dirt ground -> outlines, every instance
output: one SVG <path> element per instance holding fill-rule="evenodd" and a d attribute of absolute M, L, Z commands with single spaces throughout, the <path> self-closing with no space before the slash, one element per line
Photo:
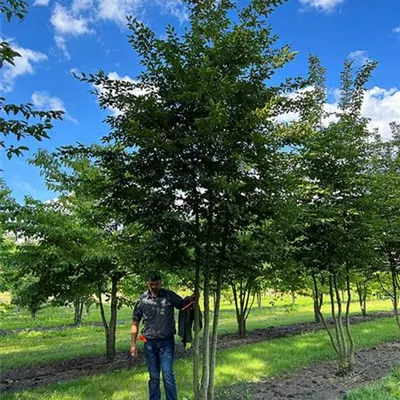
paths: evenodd
<path fill-rule="evenodd" d="M 1 373 L 0 382 L 0 392 L 6 392 L 25 389 L 29 389 L 60 382 L 117 370 L 134 368 L 144 362 L 143 355 L 139 355 L 138 359 L 132 360 L 128 352 L 118 352 L 114 362 L 110 362 L 103 356 L 97 356 L 83 357 L 58 361 L 53 363 L 8 370 Z M 297 335 L 322 329 L 322 325 L 311 322 L 278 327 L 270 327 L 262 329 L 258 329 L 250 332 L 246 338 L 241 338 L 236 335 L 227 335 L 220 338 L 218 345 L 219 349 L 234 347 L 245 344 L 255 343 L 273 339 Z M 392 315 L 391 313 L 376 313 L 366 317 L 356 316 L 351 317 L 352 324 L 363 322 Z M 178 344 L 176 348 L 177 358 L 185 357 L 191 355 L 191 351 L 185 351 L 182 346 Z M 292 397 L 270 397 L 254 397 L 254 399 L 269 399 L 271 400 Z M 328 380 L 332 377 L 333 370 L 325 373 Z M 326 397 L 303 397 L 306 398 L 322 400 Z M 400 352 L 400 348 L 396 347 L 396 351 Z M 285 395 L 287 396 L 287 391 L 285 388 Z M 303 381 L 303 377 L 298 379 Z"/>
<path fill-rule="evenodd" d="M 220 395 L 219 399 L 224 400 L 275 400 L 290 399 L 313 400 L 332 400 L 340 398 L 345 399 L 348 391 L 357 387 L 371 383 L 383 377 L 389 373 L 394 366 L 400 366 L 400 341 L 377 346 L 358 353 L 356 360 L 356 369 L 352 377 L 347 378 L 335 377 L 336 365 L 333 361 L 314 364 L 301 370 L 295 374 L 288 376 L 230 388 L 224 394 Z"/>

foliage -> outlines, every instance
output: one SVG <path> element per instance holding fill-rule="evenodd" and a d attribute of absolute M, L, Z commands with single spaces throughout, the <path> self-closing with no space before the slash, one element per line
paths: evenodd
<path fill-rule="evenodd" d="M 290 129 L 304 128 L 307 133 L 303 136 L 298 152 L 300 156 L 299 161 L 303 175 L 298 190 L 301 207 L 297 224 L 298 234 L 294 240 L 297 250 L 297 256 L 314 280 L 315 293 L 317 288 L 316 278 L 321 277 L 329 286 L 329 294 L 335 326 L 333 333 L 327 329 L 333 347 L 338 355 L 339 369 L 346 375 L 354 364 L 354 344 L 350 329 L 348 316 L 351 299 L 350 271 L 362 268 L 372 262 L 374 255 L 373 239 L 367 175 L 369 168 L 372 151 L 371 144 L 372 135 L 367 128 L 367 120 L 361 116 L 361 107 L 366 84 L 376 64 L 372 62 L 364 64 L 353 77 L 352 64 L 346 60 L 341 79 L 341 95 L 335 121 L 324 123 L 324 102 L 324 71 L 317 58 L 310 58 L 310 76 L 315 82 L 313 90 L 316 94 L 313 108 L 310 115 L 304 115 Z M 347 296 L 346 301 L 340 297 L 340 289 L 346 290 Z M 320 317 L 324 324 L 321 312 Z"/>
<path fill-rule="evenodd" d="M 0 133 L 2 136 L 0 139 L 0 149 L 4 149 L 8 158 L 15 156 L 20 156 L 25 151 L 29 150 L 27 146 L 8 143 L 5 139 L 10 136 L 18 142 L 28 137 L 31 137 L 39 141 L 49 137 L 48 132 L 53 127 L 52 122 L 54 120 L 62 119 L 63 111 L 39 111 L 34 109 L 32 104 L 7 104 L 5 98 L 0 95 Z M 9 23 L 15 17 L 20 20 L 24 19 L 27 12 L 27 2 L 20 0 L 0 0 L 0 15 L 4 14 Z M 2 68 L 5 61 L 14 67 L 14 59 L 22 56 L 13 49 L 10 43 L 4 41 L 0 43 L 0 68 Z M 41 121 L 34 123 L 29 122 L 32 119 Z"/>

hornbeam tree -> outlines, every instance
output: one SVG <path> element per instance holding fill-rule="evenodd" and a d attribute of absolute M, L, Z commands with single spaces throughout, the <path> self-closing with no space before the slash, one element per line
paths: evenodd
<path fill-rule="evenodd" d="M 368 205 L 369 193 L 367 185 L 372 152 L 371 142 L 372 135 L 367 128 L 367 120 L 361 116 L 361 108 L 366 84 L 375 66 L 372 62 L 366 64 L 353 76 L 351 63 L 346 61 L 342 77 L 341 94 L 336 120 L 328 123 L 324 120 L 325 93 L 323 71 L 317 59 L 312 59 L 311 73 L 317 72 L 313 91 L 321 96 L 315 96 L 314 106 L 308 114 L 302 115 L 299 122 L 294 123 L 293 130 L 298 131 L 301 126 L 305 132 L 302 145 L 299 150 L 304 178 L 299 190 L 303 195 L 302 205 L 299 209 L 299 219 L 303 221 L 299 226 L 299 234 L 296 239 L 299 258 L 313 279 L 316 293 L 318 288 L 317 279 L 322 278 L 327 287 L 331 305 L 331 312 L 335 327 L 331 332 L 326 325 L 324 316 L 319 312 L 320 318 L 327 330 L 333 347 L 338 356 L 339 372 L 345 374 L 350 373 L 354 365 L 354 341 L 351 333 L 349 316 L 351 300 L 350 274 L 354 271 L 360 270 L 370 263 L 373 256 L 372 226 L 371 209 Z M 348 294 L 345 300 L 340 295 L 342 289 Z M 316 308 L 320 310 L 319 303 Z"/>
<path fill-rule="evenodd" d="M 194 399 L 214 399 L 214 377 L 216 358 L 219 309 L 222 287 L 231 267 L 232 256 L 229 245 L 239 232 L 245 232 L 273 215 L 284 185 L 284 177 L 280 169 L 284 156 L 282 139 L 276 134 L 273 118 L 279 110 L 289 105 L 280 101 L 284 92 L 297 89 L 298 80 L 289 80 L 275 87 L 268 84 L 277 69 L 293 59 L 295 55 L 288 46 L 276 47 L 277 36 L 272 33 L 267 19 L 282 0 L 251 0 L 247 6 L 240 9 L 230 0 L 186 0 L 190 23 L 181 36 L 169 25 L 164 37 L 159 39 L 152 30 L 134 18 L 127 18 L 131 33 L 129 41 L 140 58 L 143 69 L 136 82 L 113 81 L 102 71 L 94 75 L 82 75 L 80 79 L 98 87 L 99 105 L 105 109 L 112 107 L 120 111 L 119 115 L 106 118 L 112 130 L 103 140 L 109 144 L 108 149 L 90 148 L 65 149 L 65 153 L 83 152 L 101 166 L 107 175 L 108 195 L 101 200 L 124 217 L 125 223 L 139 222 L 152 235 L 148 242 L 153 254 L 175 269 L 191 269 L 195 291 L 203 290 L 204 316 L 203 352 L 200 360 L 199 315 L 195 316 L 194 355 Z M 209 298 L 213 289 L 215 297 L 214 317 L 211 322 Z"/>

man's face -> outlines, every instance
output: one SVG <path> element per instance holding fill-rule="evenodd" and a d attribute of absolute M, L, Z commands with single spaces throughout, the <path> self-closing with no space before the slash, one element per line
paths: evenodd
<path fill-rule="evenodd" d="M 148 286 L 149 290 L 153 296 L 156 296 L 158 293 L 161 287 L 161 281 L 159 280 L 155 281 L 148 281 Z"/>

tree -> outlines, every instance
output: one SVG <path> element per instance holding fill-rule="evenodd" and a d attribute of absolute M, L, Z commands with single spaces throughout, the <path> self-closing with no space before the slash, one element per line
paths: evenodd
<path fill-rule="evenodd" d="M 280 169 L 283 143 L 275 133 L 273 119 L 280 93 L 295 87 L 291 80 L 277 87 L 267 86 L 276 69 L 282 67 L 296 56 L 288 46 L 274 48 L 277 38 L 272 34 L 268 22 L 269 15 L 282 1 L 254 0 L 239 11 L 232 1 L 188 1 L 190 25 L 180 37 L 172 26 L 167 27 L 165 38 L 160 39 L 140 21 L 130 18 L 128 25 L 132 32 L 129 41 L 140 57 L 143 69 L 136 83 L 111 80 L 101 71 L 95 75 L 82 75 L 80 79 L 103 89 L 98 92 L 101 108 L 115 107 L 121 111 L 121 115 L 107 117 L 112 132 L 103 140 L 111 145 L 105 150 L 95 148 L 74 150 L 84 152 L 103 168 L 108 179 L 108 197 L 102 199 L 114 212 L 124 213 L 124 221 L 139 223 L 151 234 L 149 242 L 153 254 L 174 270 L 189 269 L 193 277 L 195 292 L 203 288 L 204 326 L 201 383 L 200 374 L 199 317 L 195 315 L 194 399 L 213 399 L 219 307 L 222 286 L 231 268 L 232 255 L 228 244 L 240 233 L 272 215 L 282 187 Z M 209 294 L 215 288 L 215 306 L 213 324 L 211 329 Z M 237 18 L 231 17 L 236 12 Z"/>
<path fill-rule="evenodd" d="M 118 290 L 121 283 L 126 277 L 144 275 L 149 264 L 145 246 L 148 234 L 138 223 L 130 223 L 122 218 L 120 210 L 111 209 L 107 204 L 107 199 L 112 196 L 110 189 L 111 179 L 100 166 L 95 164 L 84 155 L 77 153 L 71 154 L 69 148 L 56 153 L 50 154 L 43 150 L 39 151 L 33 160 L 34 164 L 41 167 L 49 189 L 62 193 L 67 200 L 71 210 L 69 214 L 75 218 L 83 228 L 88 229 L 90 233 L 86 239 L 84 248 L 86 252 L 80 256 L 83 266 L 78 267 L 78 276 L 84 276 L 87 286 L 94 287 L 98 299 L 103 325 L 105 330 L 107 358 L 111 360 L 115 358 L 115 352 L 117 316 L 118 309 L 124 304 L 133 305 L 133 301 L 118 295 Z M 103 301 L 104 296 L 110 301 L 110 316 L 108 320 Z M 95 146 L 101 152 L 108 150 L 100 146 Z M 84 274 L 80 271 L 84 267 Z"/>
<path fill-rule="evenodd" d="M 311 59 L 311 75 L 315 73 L 315 106 L 291 129 L 299 129 L 299 125 L 303 127 L 307 133 L 299 150 L 303 164 L 304 177 L 300 190 L 303 194 L 300 229 L 297 241 L 300 258 L 314 281 L 315 292 L 317 288 L 316 279 L 321 276 L 328 286 L 334 329 L 331 333 L 321 312 L 320 317 L 327 330 L 333 347 L 338 356 L 340 373 L 348 374 L 354 366 L 354 341 L 351 334 L 349 315 L 351 299 L 350 273 L 366 265 L 373 255 L 372 251 L 371 210 L 368 204 L 367 172 L 371 162 L 371 134 L 367 128 L 367 120 L 362 117 L 360 111 L 363 100 L 364 87 L 376 63 L 367 63 L 353 76 L 351 62 L 346 62 L 342 75 L 341 96 L 336 121 L 324 124 L 324 89 L 322 69 L 317 59 Z M 343 301 L 340 295 L 341 288 L 347 292 L 347 299 Z"/>
<path fill-rule="evenodd" d="M 400 177 L 399 173 L 400 159 L 399 151 L 400 149 L 400 124 L 392 123 L 391 126 L 393 138 L 385 143 L 376 138 L 376 151 L 374 159 L 371 181 L 372 203 L 375 219 L 376 248 L 378 252 L 378 260 L 381 262 L 374 268 L 377 272 L 378 280 L 384 292 L 389 295 L 392 299 L 396 322 L 400 332 L 399 300 L 400 282 L 400 203 L 399 199 Z M 390 277 L 388 286 L 384 284 L 384 276 L 386 274 Z"/>
<path fill-rule="evenodd" d="M 33 105 L 29 103 L 25 104 L 7 104 L 5 98 L 0 95 L 0 110 L 4 110 L 0 117 L 0 132 L 2 136 L 0 139 L 0 149 L 4 148 L 7 157 L 20 156 L 25 151 L 29 150 L 25 145 L 17 146 L 6 142 L 6 137 L 11 136 L 18 142 L 27 137 L 31 137 L 39 141 L 49 137 L 47 132 L 53 127 L 52 120 L 62 119 L 63 111 L 41 111 L 34 109 Z M 8 23 L 14 18 L 23 20 L 27 12 L 27 2 L 20 0 L 0 0 L 0 15 L 4 14 Z M 21 55 L 13 49 L 10 43 L 4 41 L 0 43 L 0 70 L 6 62 L 14 66 L 14 60 Z M 41 121 L 33 124 L 29 123 L 32 119 Z M 7 117 L 3 117 L 4 113 Z"/>

